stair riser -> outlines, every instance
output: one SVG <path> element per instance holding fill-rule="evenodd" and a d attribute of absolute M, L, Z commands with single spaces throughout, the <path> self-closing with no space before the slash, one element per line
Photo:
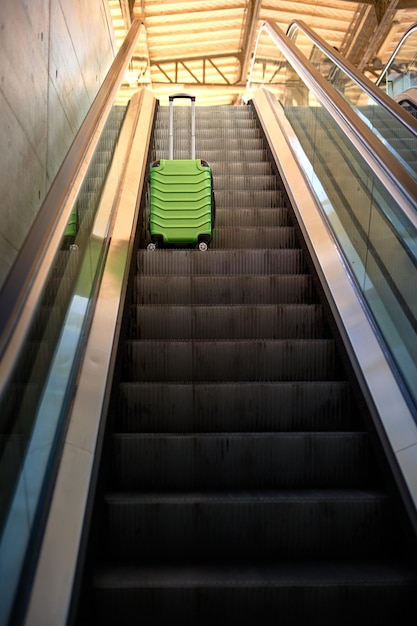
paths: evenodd
<path fill-rule="evenodd" d="M 244 175 L 228 174 L 224 174 L 224 169 L 222 175 L 216 175 L 214 189 L 216 195 L 219 191 L 260 190 L 270 190 L 279 191 L 279 186 L 276 177 L 272 175 L 264 175 L 248 174 Z"/>
<path fill-rule="evenodd" d="M 252 161 L 230 161 L 211 161 L 209 162 L 215 183 L 215 188 L 221 188 L 220 183 L 220 177 L 226 175 L 230 180 L 231 184 L 234 184 L 233 177 L 236 176 L 249 176 L 253 177 L 260 176 L 268 176 L 272 174 L 272 168 L 269 161 L 256 161 L 255 159 Z"/>
<path fill-rule="evenodd" d="M 263 138 L 228 138 L 224 137 L 220 139 L 223 143 L 223 149 L 248 151 L 265 149 Z M 212 136 L 211 138 L 196 138 L 196 152 L 197 158 L 207 158 L 204 156 L 208 151 L 218 149 L 219 145 L 219 137 Z M 181 153 L 186 152 L 190 155 L 190 141 L 189 137 L 177 137 L 174 141 L 174 158 L 180 158 L 177 154 L 177 152 Z M 156 136 L 153 148 L 156 153 L 161 152 L 166 152 L 168 148 L 166 140 L 158 139 Z"/>
<path fill-rule="evenodd" d="M 252 249 L 256 246 L 257 249 L 290 249 L 299 247 L 296 237 L 294 229 L 290 227 L 270 228 L 264 228 L 260 227 L 254 228 L 242 228 L 224 228 L 221 230 L 214 230 L 212 241 L 210 245 L 211 249 L 224 249 L 224 247 L 246 249 Z"/>
<path fill-rule="evenodd" d="M 124 362 L 128 364 L 124 372 L 127 381 L 200 381 L 242 381 L 339 380 L 340 374 L 336 356 L 334 342 L 330 340 L 278 341 L 251 341 L 185 342 L 181 341 L 169 342 L 158 341 L 136 342 L 130 341 L 125 344 Z"/>
<path fill-rule="evenodd" d="M 250 209 L 227 207 L 224 208 L 216 207 L 216 229 L 229 228 L 245 228 L 257 226 L 262 227 L 279 227 L 292 226 L 287 209 L 275 208 Z"/>
<path fill-rule="evenodd" d="M 114 501 L 109 497 L 106 502 L 107 534 L 108 557 L 120 562 L 129 562 L 135 559 L 152 560 L 152 562 L 177 560 L 181 562 L 199 559 L 232 559 L 238 563 L 250 560 L 308 558 L 315 559 L 338 558 L 373 558 L 388 543 L 390 528 L 387 508 L 384 499 L 335 499 L 303 498 L 262 499 L 252 501 L 224 500 L 206 502 L 199 497 L 174 500 L 145 497 L 141 500 Z"/>
<path fill-rule="evenodd" d="M 136 278 L 135 304 L 168 304 L 221 305 L 228 304 L 232 305 L 257 304 L 262 305 L 277 304 L 305 304 L 314 301 L 314 290 L 311 276 L 305 275 L 271 276 L 216 276 L 214 272 L 212 277 L 204 276 L 141 276 Z"/>
<path fill-rule="evenodd" d="M 233 207 L 242 208 L 271 207 L 271 208 L 280 206 L 282 202 L 282 194 L 276 190 L 267 190 L 248 188 L 246 190 L 241 188 L 239 190 L 225 189 L 224 190 L 215 188 L 214 192 L 216 201 L 216 206 L 233 208 Z"/>
<path fill-rule="evenodd" d="M 320 305 L 290 306 L 231 306 L 164 306 L 143 306 L 131 308 L 130 338 L 135 339 L 195 339 L 199 340 L 212 339 L 307 339 L 326 338 L 328 334 Z"/>
<path fill-rule="evenodd" d="M 313 383 L 301 382 L 297 383 L 209 384 L 122 383 L 119 388 L 118 403 L 118 425 L 120 432 L 233 432 L 322 431 L 355 430 L 357 426 L 352 408 L 352 395 L 348 382 Z"/>
<path fill-rule="evenodd" d="M 303 252 L 299 249 L 279 250 L 212 250 L 202 253 L 197 250 L 166 250 L 162 249 L 154 252 L 146 250 L 139 250 L 137 257 L 138 274 L 149 276 L 155 276 L 163 274 L 176 275 L 208 276 L 225 275 L 244 275 L 250 280 L 253 274 L 257 274 L 254 278 L 258 279 L 260 275 L 267 278 L 274 274 L 305 274 L 306 268 Z"/>
<path fill-rule="evenodd" d="M 224 125 L 215 125 L 209 128 L 200 123 L 198 126 L 198 136 L 195 141 L 200 143 L 207 140 L 226 141 L 236 138 L 236 128 L 229 128 Z M 239 139 L 257 139 L 261 138 L 261 132 L 254 124 L 249 122 L 244 125 L 242 123 L 239 128 Z M 168 144 L 168 136 L 169 138 L 168 128 L 162 128 L 158 125 L 155 129 L 154 135 L 156 143 Z M 189 142 L 189 129 L 179 128 L 177 123 L 178 132 L 182 132 L 185 137 L 175 137 L 175 141 L 181 141 L 185 143 Z"/>
<path fill-rule="evenodd" d="M 188 584 L 144 583 L 141 587 L 131 582 L 124 589 L 116 586 L 98 586 L 95 593 L 98 610 L 98 621 L 103 626 L 130 626 L 133 622 L 132 616 L 141 615 L 141 623 L 148 625 L 179 624 L 197 624 L 201 626 L 227 626 L 238 624 L 242 626 L 252 626 L 261 622 L 263 626 L 276 626 L 278 622 L 286 625 L 333 626 L 351 626 L 355 624 L 377 624 L 381 626 L 390 626 L 401 623 L 406 624 L 413 609 L 410 597 L 410 586 L 392 585 L 369 582 L 365 585 L 358 581 L 345 580 L 337 584 L 331 584 L 331 578 L 318 584 L 311 580 L 300 583 L 293 583 L 290 576 L 276 584 L 270 584 L 267 579 L 264 584 L 246 585 L 234 584 L 231 579 L 228 585 L 204 584 L 190 580 Z"/>
<path fill-rule="evenodd" d="M 210 164 L 216 162 L 220 162 L 224 163 L 223 171 L 227 171 L 228 162 L 241 163 L 243 169 L 245 163 L 250 163 L 267 162 L 268 154 L 265 148 L 251 149 L 238 147 L 228 150 L 220 149 L 218 145 L 215 147 L 204 147 L 203 151 L 199 152 L 197 158 L 202 158 Z M 150 153 L 150 162 L 160 159 L 168 158 L 168 146 L 162 146 L 159 150 L 152 149 Z M 175 159 L 190 159 L 190 147 L 185 147 L 184 149 L 175 151 Z"/>
<path fill-rule="evenodd" d="M 370 485 L 372 472 L 367 436 L 363 434 L 287 434 L 255 434 L 240 434 L 199 435 L 115 435 L 112 440 L 112 480 L 124 491 L 169 490 L 167 491 L 250 489 L 266 490 L 271 489 L 336 488 L 350 488 Z"/>

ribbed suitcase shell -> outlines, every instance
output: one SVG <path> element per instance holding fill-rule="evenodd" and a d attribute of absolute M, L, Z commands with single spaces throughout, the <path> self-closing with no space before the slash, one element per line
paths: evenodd
<path fill-rule="evenodd" d="M 196 244 L 202 241 L 209 243 L 212 236 L 212 206 L 211 173 L 210 167 L 199 159 L 189 160 L 170 160 L 162 159 L 151 167 L 150 178 L 150 232 L 152 240 L 162 239 L 163 244 Z"/>
<path fill-rule="evenodd" d="M 180 245 L 195 244 L 204 245 L 209 243 L 212 237 L 212 230 L 214 223 L 214 196 L 212 188 L 212 176 L 211 169 L 207 162 L 200 159 L 195 159 L 195 96 L 188 94 L 182 93 L 169 96 L 169 160 L 163 159 L 155 162 L 151 167 L 150 176 L 150 212 L 149 229 L 152 242 L 156 243 Z M 173 138 L 173 101 L 179 97 L 191 100 L 191 159 L 186 160 L 180 159 L 174 161 Z"/>

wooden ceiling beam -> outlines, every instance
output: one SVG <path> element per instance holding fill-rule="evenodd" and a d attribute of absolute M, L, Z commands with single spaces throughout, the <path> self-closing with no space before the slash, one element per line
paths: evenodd
<path fill-rule="evenodd" d="M 132 23 L 132 18 L 131 11 L 129 3 L 129 0 L 119 0 L 122 13 L 125 24 L 126 30 L 127 33 Z"/>
<path fill-rule="evenodd" d="M 363 7 L 361 15 L 344 44 L 342 52 L 347 59 L 362 72 L 376 55 L 384 40 L 387 38 L 399 4 L 400 0 L 376 0 L 376 1 Z"/>

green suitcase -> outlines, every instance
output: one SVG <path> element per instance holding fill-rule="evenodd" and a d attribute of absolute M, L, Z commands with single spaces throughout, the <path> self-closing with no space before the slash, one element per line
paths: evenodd
<path fill-rule="evenodd" d="M 169 158 L 159 160 L 152 164 L 150 174 L 150 217 L 149 226 L 151 242 L 147 247 L 154 250 L 157 245 L 180 246 L 198 246 L 200 250 L 205 250 L 211 240 L 214 223 L 214 198 L 211 168 L 206 161 L 195 158 L 195 97 L 187 94 L 177 94 L 169 97 Z M 191 160 L 173 160 L 173 101 L 177 98 L 189 98 L 191 102 Z"/>

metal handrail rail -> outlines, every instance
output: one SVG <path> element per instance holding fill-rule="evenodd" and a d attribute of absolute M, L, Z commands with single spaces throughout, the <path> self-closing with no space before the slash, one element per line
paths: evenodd
<path fill-rule="evenodd" d="M 417 31 L 417 24 L 413 24 L 407 31 L 403 36 L 400 41 L 397 45 L 395 49 L 378 78 L 375 85 L 379 86 L 382 80 L 396 56 L 398 52 L 410 35 Z"/>
<path fill-rule="evenodd" d="M 48 275 L 72 210 L 74 201 L 80 189 L 103 127 L 110 111 L 115 96 L 120 87 L 127 67 L 141 32 L 144 27 L 140 20 L 135 19 L 107 74 L 51 186 L 26 239 L 4 283 L 0 292 L 0 398 L 6 387 L 25 340 L 26 336 L 42 294 L 42 287 L 36 283 L 37 274 L 41 272 L 44 277 Z"/>
<path fill-rule="evenodd" d="M 391 152 L 356 114 L 339 92 L 333 88 L 323 76 L 297 47 L 295 43 L 273 22 L 265 22 L 262 26 L 258 37 L 261 37 L 262 30 L 266 30 L 287 59 L 292 65 L 302 79 L 333 118 L 348 132 L 352 142 L 362 155 L 373 162 L 375 171 L 393 196 L 398 199 L 405 213 L 412 223 L 417 227 L 417 214 L 415 209 L 417 205 L 417 183 L 402 166 Z M 256 56 L 256 51 L 253 58 L 254 64 Z"/>
<path fill-rule="evenodd" d="M 373 82 L 326 42 L 307 25 L 301 20 L 293 20 L 287 30 L 287 35 L 290 39 L 296 29 L 300 30 L 306 34 L 325 55 L 337 66 L 343 71 L 367 93 L 373 100 L 386 109 L 402 124 L 412 133 L 417 137 L 417 120 L 407 114 L 401 106 L 381 89 L 374 84 Z"/>

